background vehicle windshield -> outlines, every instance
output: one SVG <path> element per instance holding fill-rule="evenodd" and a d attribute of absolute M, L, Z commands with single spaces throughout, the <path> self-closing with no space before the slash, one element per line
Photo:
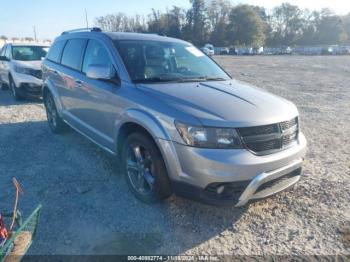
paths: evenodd
<path fill-rule="evenodd" d="M 156 82 L 169 81 L 224 80 L 231 79 L 217 64 L 195 47 L 191 45 L 182 43 L 157 41 L 124 40 L 114 41 L 117 48 L 126 66 L 130 76 L 133 82 Z"/>
<path fill-rule="evenodd" d="M 47 53 L 49 48 L 44 46 L 13 46 L 12 49 L 12 56 L 14 60 L 27 61 L 33 61 L 40 60 L 45 57 Z"/>

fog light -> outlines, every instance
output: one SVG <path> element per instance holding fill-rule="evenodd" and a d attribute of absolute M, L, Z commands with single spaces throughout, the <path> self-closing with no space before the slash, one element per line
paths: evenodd
<path fill-rule="evenodd" d="M 223 193 L 223 192 L 225 188 L 223 184 L 221 187 L 220 185 L 217 189 L 217 194 L 219 194 Z"/>

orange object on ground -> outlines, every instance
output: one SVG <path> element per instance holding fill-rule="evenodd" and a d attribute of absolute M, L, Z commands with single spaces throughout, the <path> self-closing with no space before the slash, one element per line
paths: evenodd
<path fill-rule="evenodd" d="M 0 240 L 4 240 L 8 238 L 8 233 L 2 217 L 0 214 Z"/>

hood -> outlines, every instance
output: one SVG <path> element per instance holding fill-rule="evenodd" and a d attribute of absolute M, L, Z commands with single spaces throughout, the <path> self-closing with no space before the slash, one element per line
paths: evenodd
<path fill-rule="evenodd" d="M 13 64 L 21 67 L 29 68 L 37 70 L 41 70 L 41 66 L 42 62 L 41 60 L 33 61 L 25 61 L 13 60 Z"/>
<path fill-rule="evenodd" d="M 137 86 L 149 95 L 162 100 L 166 106 L 171 107 L 195 117 L 204 125 L 210 126 L 233 127 L 240 127 L 270 124 L 289 120 L 298 115 L 298 111 L 294 104 L 287 100 L 267 92 L 261 89 L 236 80 L 230 80 L 226 81 L 211 81 L 196 83 L 181 83 L 141 84 Z"/>

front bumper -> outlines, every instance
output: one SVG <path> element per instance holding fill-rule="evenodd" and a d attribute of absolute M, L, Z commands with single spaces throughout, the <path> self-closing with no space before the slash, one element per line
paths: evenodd
<path fill-rule="evenodd" d="M 22 74 L 18 73 L 12 73 L 12 76 L 19 93 L 23 96 L 37 97 L 41 97 L 42 93 L 42 86 L 43 82 L 42 80 L 31 75 Z"/>
<path fill-rule="evenodd" d="M 175 193 L 186 197 L 186 196 L 209 203 L 219 204 L 224 203 L 234 204 L 238 206 L 242 206 L 250 200 L 263 198 L 276 193 L 289 187 L 295 183 L 300 179 L 301 172 L 302 160 L 306 152 L 306 140 L 303 134 L 300 132 L 298 141 L 294 146 L 282 151 L 268 155 L 260 156 L 255 155 L 246 150 L 238 150 L 204 149 L 191 147 L 169 141 L 162 140 L 158 140 L 168 171 Z M 221 194 L 217 194 L 217 190 L 222 185 L 227 188 Z"/>
<path fill-rule="evenodd" d="M 40 98 L 42 95 L 42 85 L 37 85 L 30 83 L 23 83 L 18 87 L 18 91 L 22 96 L 31 97 Z"/>

